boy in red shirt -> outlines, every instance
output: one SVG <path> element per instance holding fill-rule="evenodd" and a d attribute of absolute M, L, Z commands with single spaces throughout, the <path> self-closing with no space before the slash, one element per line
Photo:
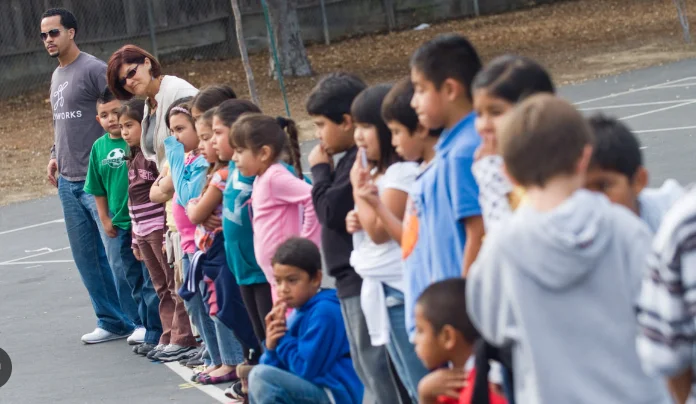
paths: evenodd
<path fill-rule="evenodd" d="M 418 387 L 420 404 L 471 404 L 476 375 L 476 368 L 467 369 L 467 362 L 472 363 L 475 342 L 480 336 L 466 315 L 466 279 L 453 278 L 435 283 L 426 288 L 417 301 L 415 309 L 415 321 L 416 325 L 415 342 L 417 355 L 428 369 L 437 369 L 422 379 Z M 488 390 L 489 404 L 507 404 L 506 398 L 491 385 Z M 448 368 L 441 368 L 448 363 Z"/>

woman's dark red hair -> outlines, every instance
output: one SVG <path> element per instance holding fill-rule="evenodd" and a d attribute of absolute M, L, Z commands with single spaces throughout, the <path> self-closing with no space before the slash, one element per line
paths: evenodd
<path fill-rule="evenodd" d="M 107 72 L 107 83 L 113 94 L 120 100 L 130 100 L 134 95 L 124 89 L 120 82 L 121 78 L 119 74 L 121 67 L 126 64 L 139 64 L 144 63 L 145 59 L 150 59 L 151 65 L 151 74 L 153 78 L 157 78 L 162 74 L 160 65 L 153 55 L 138 46 L 128 44 L 122 47 L 113 54 L 108 61 Z"/>

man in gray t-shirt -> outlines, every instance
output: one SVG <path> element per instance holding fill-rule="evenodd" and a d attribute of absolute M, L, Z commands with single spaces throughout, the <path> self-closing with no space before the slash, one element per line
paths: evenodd
<path fill-rule="evenodd" d="M 94 197 L 83 190 L 92 145 L 104 132 L 95 118 L 97 98 L 106 85 L 106 63 L 88 54 L 80 52 L 74 40 L 77 30 L 77 23 L 73 14 L 64 9 L 50 9 L 43 14 L 41 22 L 41 37 L 50 56 L 57 59 L 59 64 L 52 77 L 50 98 L 54 124 L 55 140 L 47 170 L 48 180 L 57 187 L 63 210 L 69 240 L 74 260 L 89 295 L 98 320 L 96 330 L 82 337 L 83 342 L 89 344 L 128 337 L 134 329 L 134 322 L 122 311 L 113 274 L 108 263 L 100 232 L 101 225 Z"/>

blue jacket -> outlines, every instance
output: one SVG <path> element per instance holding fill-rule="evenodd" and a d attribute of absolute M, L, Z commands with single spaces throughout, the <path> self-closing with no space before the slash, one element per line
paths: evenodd
<path fill-rule="evenodd" d="M 209 166 L 206 160 L 200 156 L 189 165 L 185 165 L 185 153 L 183 145 L 173 136 L 165 138 L 164 143 L 166 156 L 170 166 L 170 170 L 176 194 L 176 203 L 186 208 L 189 201 L 193 198 L 201 196 L 201 193 L 205 184 L 206 173 Z"/>
<path fill-rule="evenodd" d="M 252 192 L 252 187 L 256 176 L 245 177 L 237 170 L 234 162 L 230 161 L 228 166 L 229 172 L 226 187 L 223 193 L 223 221 L 222 226 L 225 239 L 225 247 L 228 265 L 239 285 L 250 285 L 268 282 L 266 277 L 257 262 L 254 253 L 253 229 L 249 209 L 249 202 Z M 281 162 L 290 172 L 295 173 L 295 169 L 291 166 L 281 161 Z M 305 176 L 305 181 L 311 185 L 310 180 Z"/>
<path fill-rule="evenodd" d="M 355 371 L 351 360 L 348 341 L 339 302 L 335 290 L 321 290 L 305 304 L 292 313 L 287 322 L 288 331 L 279 341 L 275 350 L 266 350 L 261 359 L 262 364 L 271 365 L 290 372 L 321 387 L 328 388 L 332 393 L 336 404 L 358 404 L 362 402 L 363 386 Z"/>

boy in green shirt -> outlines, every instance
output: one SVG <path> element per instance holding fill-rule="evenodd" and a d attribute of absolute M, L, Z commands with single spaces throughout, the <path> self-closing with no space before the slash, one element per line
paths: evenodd
<path fill-rule="evenodd" d="M 121 307 L 137 328 L 128 339 L 128 343 L 132 345 L 146 344 L 156 346 L 162 333 L 162 327 L 159 315 L 159 301 L 145 265 L 137 260 L 132 250 L 131 222 L 128 207 L 128 190 L 129 174 L 125 158 L 130 151 L 126 143 L 122 138 L 117 118 L 122 104 L 113 95 L 107 87 L 97 101 L 97 120 L 107 133 L 93 144 L 84 190 L 86 193 L 94 195 L 101 223 L 100 231 L 108 260 L 115 277 Z"/>

